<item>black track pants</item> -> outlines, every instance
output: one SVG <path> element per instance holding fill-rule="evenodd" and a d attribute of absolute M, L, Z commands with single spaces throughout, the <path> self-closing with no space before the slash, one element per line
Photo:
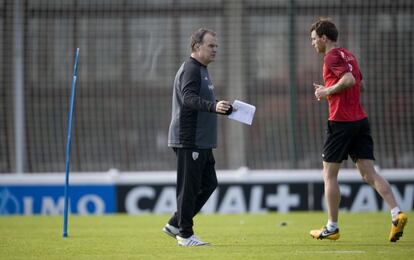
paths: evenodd
<path fill-rule="evenodd" d="M 174 150 L 177 156 L 177 190 L 176 194 L 177 198 L 177 210 L 169 221 L 169 224 L 178 227 L 180 232 L 180 236 L 187 238 L 193 234 L 193 217 L 198 213 L 217 187 L 217 178 L 215 170 L 215 160 L 211 149 L 193 149 L 175 148 Z"/>

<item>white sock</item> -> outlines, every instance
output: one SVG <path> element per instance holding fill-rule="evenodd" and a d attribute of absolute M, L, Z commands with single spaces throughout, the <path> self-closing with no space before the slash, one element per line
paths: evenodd
<path fill-rule="evenodd" d="M 391 213 L 392 219 L 396 219 L 398 215 L 399 211 L 400 213 L 401 211 L 399 207 L 393 207 L 395 208 L 391 209 Z"/>
<path fill-rule="evenodd" d="M 338 223 L 336 222 L 334 222 L 330 220 L 329 219 L 326 226 L 328 230 L 329 231 L 333 231 L 337 229 L 338 227 Z"/>

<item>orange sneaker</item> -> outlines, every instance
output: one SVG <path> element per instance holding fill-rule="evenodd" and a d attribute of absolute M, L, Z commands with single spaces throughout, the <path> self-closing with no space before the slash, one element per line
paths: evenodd
<path fill-rule="evenodd" d="M 389 239 L 391 242 L 395 242 L 400 239 L 401 236 L 402 238 L 404 228 L 408 220 L 407 221 L 408 218 L 406 214 L 402 212 L 400 212 L 397 216 L 397 218 L 393 220 L 392 221 L 391 231 L 390 232 Z"/>
<path fill-rule="evenodd" d="M 326 226 L 319 230 L 311 230 L 310 233 L 311 236 L 316 239 L 321 239 L 336 240 L 340 238 L 339 228 L 338 230 L 338 228 L 333 231 L 328 231 L 327 227 Z"/>

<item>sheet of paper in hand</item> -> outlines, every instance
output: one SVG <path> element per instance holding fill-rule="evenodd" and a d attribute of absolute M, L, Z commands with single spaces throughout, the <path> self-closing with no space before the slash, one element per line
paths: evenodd
<path fill-rule="evenodd" d="M 233 111 L 228 117 L 230 119 L 234 120 L 250 125 L 252 124 L 253 119 L 256 108 L 256 107 L 250 104 L 237 100 L 235 100 L 232 105 L 234 110 Z"/>

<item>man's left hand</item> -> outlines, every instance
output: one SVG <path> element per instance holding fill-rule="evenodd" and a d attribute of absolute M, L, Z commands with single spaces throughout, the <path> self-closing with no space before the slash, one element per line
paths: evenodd
<path fill-rule="evenodd" d="M 229 101 L 222 100 L 222 101 L 217 102 L 216 107 L 216 112 L 222 114 L 227 114 L 232 107 Z M 229 115 L 231 112 L 230 110 L 230 112 Z"/>

